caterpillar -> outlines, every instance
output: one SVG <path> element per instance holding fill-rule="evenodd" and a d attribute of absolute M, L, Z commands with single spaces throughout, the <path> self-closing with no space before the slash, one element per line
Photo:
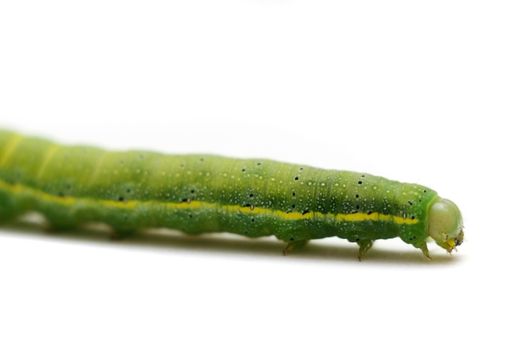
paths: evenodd
<path fill-rule="evenodd" d="M 169 228 L 192 234 L 211 232 L 230 232 L 249 237 L 273 236 L 286 243 L 285 253 L 312 240 L 334 236 L 359 244 L 359 259 L 370 249 L 375 240 L 398 238 L 420 250 L 430 259 L 427 241 L 432 240 L 449 253 L 463 242 L 463 220 L 458 207 L 449 200 L 439 197 L 435 191 L 420 185 L 394 181 L 364 173 L 330 170 L 263 159 L 237 159 L 213 155 L 170 155 L 145 151 L 109 151 L 89 146 L 64 146 L 46 139 L 21 135 L 15 132 L 0 130 L 0 223 L 13 220 L 28 212 L 36 211 L 42 214 L 53 230 L 70 230 L 90 222 L 100 222 L 109 225 L 118 237 L 125 237 L 140 230 L 151 228 Z"/>

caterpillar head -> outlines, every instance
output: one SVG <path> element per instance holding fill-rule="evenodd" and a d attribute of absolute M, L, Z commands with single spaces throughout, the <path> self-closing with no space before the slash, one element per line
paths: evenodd
<path fill-rule="evenodd" d="M 463 241 L 463 222 L 461 214 L 458 207 L 451 201 L 443 198 L 438 198 L 430 207 L 429 211 L 428 228 L 428 235 L 440 246 L 450 252 L 456 247 L 460 245 Z"/>

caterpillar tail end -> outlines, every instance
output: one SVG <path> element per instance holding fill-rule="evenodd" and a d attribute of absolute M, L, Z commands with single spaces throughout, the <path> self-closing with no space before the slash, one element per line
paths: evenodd
<path fill-rule="evenodd" d="M 462 243 L 464 238 L 463 227 L 463 221 L 461 213 L 458 207 L 451 201 L 447 199 L 439 198 L 431 205 L 429 212 L 428 226 L 427 230 L 428 236 L 432 238 L 437 244 L 449 252 L 449 253 Z"/>

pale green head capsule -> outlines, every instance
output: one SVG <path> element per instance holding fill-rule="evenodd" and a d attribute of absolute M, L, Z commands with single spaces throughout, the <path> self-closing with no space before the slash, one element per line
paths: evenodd
<path fill-rule="evenodd" d="M 461 214 L 458 207 L 451 201 L 443 198 L 439 198 L 430 205 L 429 213 L 427 234 L 439 245 L 450 252 L 456 247 L 460 245 L 463 241 L 463 222 Z"/>

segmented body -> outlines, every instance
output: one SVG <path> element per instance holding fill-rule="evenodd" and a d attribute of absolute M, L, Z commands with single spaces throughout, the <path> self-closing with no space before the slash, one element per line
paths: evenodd
<path fill-rule="evenodd" d="M 117 232 L 127 233 L 146 228 L 166 227 L 192 234 L 208 232 L 230 232 L 252 237 L 273 235 L 286 242 L 299 242 L 333 236 L 356 242 L 362 242 L 399 237 L 406 242 L 420 248 L 425 243 L 428 208 L 437 196 L 436 192 L 420 185 L 403 183 L 363 173 L 329 170 L 262 159 L 236 159 L 210 155 L 169 155 L 143 151 L 118 152 L 83 146 L 63 146 L 44 139 L 23 136 L 9 131 L 0 131 L 0 220 L 10 220 L 30 211 L 41 212 L 54 228 L 69 229 L 90 222 L 108 223 Z"/>

